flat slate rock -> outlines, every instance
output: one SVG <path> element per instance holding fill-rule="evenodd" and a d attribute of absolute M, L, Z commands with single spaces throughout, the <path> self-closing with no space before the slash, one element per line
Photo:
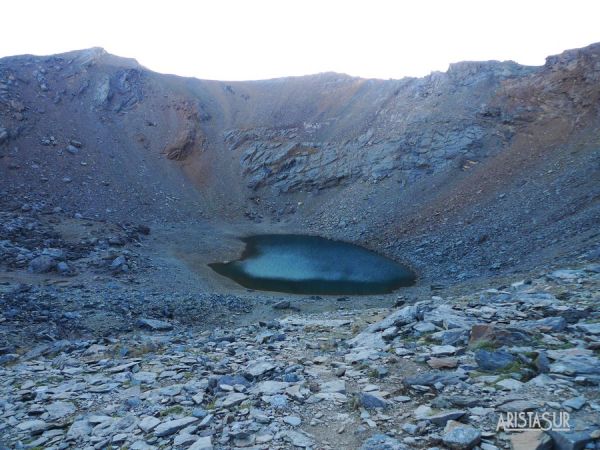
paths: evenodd
<path fill-rule="evenodd" d="M 586 333 L 596 335 L 600 335 L 600 323 L 577 323 L 576 328 Z"/>
<path fill-rule="evenodd" d="M 430 372 L 426 373 L 404 378 L 403 383 L 410 386 L 416 385 L 427 386 L 432 386 L 438 383 L 445 385 L 452 385 L 460 383 L 463 380 L 467 378 L 467 374 L 435 372 Z"/>
<path fill-rule="evenodd" d="M 291 443 L 294 447 L 305 448 L 309 448 L 314 446 L 314 441 L 310 437 L 303 433 L 290 430 L 285 431 L 283 436 L 285 440 Z"/>
<path fill-rule="evenodd" d="M 498 406 L 498 410 L 502 412 L 523 412 L 532 411 L 540 408 L 541 404 L 537 402 L 533 401 L 525 400 L 514 400 L 507 402 Z"/>
<path fill-rule="evenodd" d="M 549 435 L 540 430 L 528 430 L 522 432 L 510 434 L 510 440 L 513 450 L 551 450 L 553 446 L 552 440 Z"/>
<path fill-rule="evenodd" d="M 189 447 L 188 446 L 188 450 L 213 450 L 213 448 L 211 436 L 207 436 L 205 437 L 201 437 L 197 440 Z"/>
<path fill-rule="evenodd" d="M 362 445 L 359 450 L 407 450 L 407 447 L 398 440 L 383 434 L 376 434 L 370 438 L 365 441 Z"/>
<path fill-rule="evenodd" d="M 161 423 L 154 428 L 154 434 L 158 437 L 162 437 L 171 435 L 182 429 L 199 421 L 199 419 L 195 417 L 184 417 L 184 418 L 166 421 Z"/>
<path fill-rule="evenodd" d="M 255 378 L 260 376 L 266 373 L 271 371 L 277 367 L 274 364 L 268 361 L 256 361 L 251 363 L 246 367 L 245 371 L 251 376 Z"/>
<path fill-rule="evenodd" d="M 451 449 L 456 450 L 469 450 L 475 447 L 481 441 L 481 432 L 475 428 L 469 425 L 465 425 L 457 422 L 449 422 L 443 435 L 442 436 L 442 440 L 445 445 Z"/>
<path fill-rule="evenodd" d="M 479 368 L 484 371 L 495 371 L 507 369 L 509 367 L 516 361 L 516 357 L 507 352 L 501 351 L 491 351 L 493 352 L 481 349 L 475 352 L 475 360 Z"/>
<path fill-rule="evenodd" d="M 550 430 L 548 433 L 553 441 L 555 450 L 583 450 L 588 443 L 592 442 L 593 439 L 589 431 L 578 431 L 562 432 Z"/>
<path fill-rule="evenodd" d="M 433 415 L 428 416 L 427 419 L 436 425 L 441 426 L 445 426 L 449 420 L 456 420 L 464 416 L 468 412 L 463 410 L 449 410 L 445 411 L 439 412 Z"/>
<path fill-rule="evenodd" d="M 382 398 L 378 396 L 367 393 L 358 393 L 358 399 L 361 406 L 367 409 L 373 409 L 386 408 L 389 403 Z"/>
<path fill-rule="evenodd" d="M 154 319 L 141 318 L 137 322 L 138 326 L 154 331 L 169 331 L 173 329 L 173 325 L 167 322 Z"/>

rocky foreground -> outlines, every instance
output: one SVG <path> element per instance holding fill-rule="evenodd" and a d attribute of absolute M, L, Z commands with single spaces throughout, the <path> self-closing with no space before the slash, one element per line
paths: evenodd
<path fill-rule="evenodd" d="M 431 297 L 404 304 L 401 298 L 397 310 L 342 310 L 314 315 L 298 314 L 242 328 L 200 333 L 174 327 L 172 323 L 150 319 L 138 322 L 144 332 L 93 340 L 61 340 L 37 346 L 24 354 L 5 354 L 0 357 L 0 448 L 94 449 L 115 448 L 144 449 L 170 448 L 193 449 L 231 448 L 394 449 L 446 448 L 453 449 L 600 449 L 600 315 L 599 311 L 600 265 L 584 263 L 578 268 L 542 273 L 538 277 L 454 298 Z M 501 412 L 569 413 L 569 431 L 531 431 L 522 433 L 496 429 Z"/>

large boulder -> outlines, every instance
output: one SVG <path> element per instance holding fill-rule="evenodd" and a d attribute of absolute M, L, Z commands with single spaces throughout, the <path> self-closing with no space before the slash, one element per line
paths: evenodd
<path fill-rule="evenodd" d="M 38 274 L 43 273 L 47 273 L 51 271 L 56 267 L 56 263 L 55 259 L 48 255 L 41 255 L 37 257 L 30 261 L 29 266 L 29 271 Z"/>

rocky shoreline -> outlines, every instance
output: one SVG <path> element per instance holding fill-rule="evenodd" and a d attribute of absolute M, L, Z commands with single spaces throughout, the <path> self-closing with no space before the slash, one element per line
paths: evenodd
<path fill-rule="evenodd" d="M 0 448 L 92 449 L 111 448 L 147 449 L 160 448 L 220 449 L 241 448 L 270 449 L 300 448 L 323 449 L 473 449 L 600 449 L 600 315 L 596 309 L 600 290 L 600 265 L 582 262 L 579 267 L 552 271 L 534 277 L 456 297 L 425 296 L 392 309 L 341 310 L 307 315 L 291 311 L 289 316 L 244 327 L 201 332 L 156 319 L 138 323 L 140 330 L 117 338 L 60 340 L 36 346 L 24 354 L 5 354 L 0 357 Z M 496 430 L 500 414 L 520 412 L 569 413 L 570 432 L 520 432 Z"/>

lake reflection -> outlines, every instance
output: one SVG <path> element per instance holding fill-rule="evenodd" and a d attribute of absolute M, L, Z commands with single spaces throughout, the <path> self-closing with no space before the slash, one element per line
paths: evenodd
<path fill-rule="evenodd" d="M 314 236 L 296 235 L 258 235 L 241 239 L 247 244 L 240 260 L 224 263 L 214 263 L 209 266 L 218 273 L 231 279 L 243 286 L 251 289 L 302 294 L 343 295 L 359 295 L 389 293 L 400 287 L 414 284 L 416 276 L 409 268 L 357 245 L 336 241 Z"/>

